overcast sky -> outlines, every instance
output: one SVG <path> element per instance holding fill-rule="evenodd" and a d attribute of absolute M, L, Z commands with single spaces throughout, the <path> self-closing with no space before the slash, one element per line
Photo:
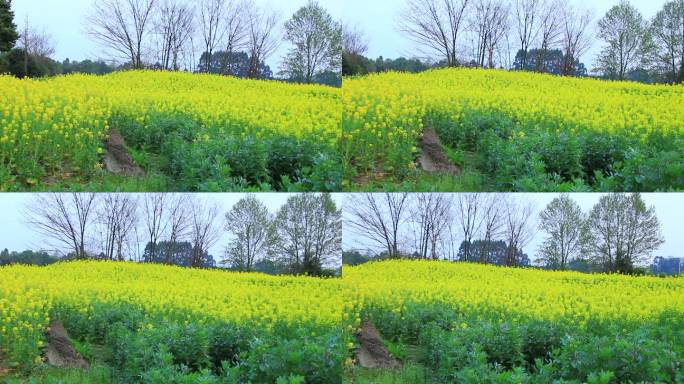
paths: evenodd
<path fill-rule="evenodd" d="M 662 233 L 665 239 L 665 243 L 652 256 L 663 256 L 684 257 L 684 238 L 682 229 L 684 224 L 684 193 L 661 193 L 659 194 L 641 194 L 648 206 L 654 206 L 662 227 Z M 355 249 L 359 250 L 374 249 L 373 244 L 343 225 L 343 246 L 344 250 Z M 534 216 L 535 220 L 534 226 L 537 227 L 539 213 L 559 194 L 540 194 L 515 194 L 515 198 L 519 201 L 533 201 L 537 211 Z M 603 194 L 596 193 L 576 193 L 570 195 L 582 208 L 585 213 L 590 211 Z M 533 240 L 525 247 L 524 252 L 528 254 L 532 260 L 535 260 L 538 247 L 546 236 L 544 232 L 537 230 Z"/>
<path fill-rule="evenodd" d="M 72 60 L 97 59 L 109 60 L 102 47 L 90 40 L 84 32 L 85 18 L 92 7 L 94 0 L 68 0 L 64 1 L 50 0 L 12 0 L 12 8 L 15 12 L 16 23 L 20 26 L 24 24 L 24 20 L 28 16 L 31 25 L 47 31 L 54 37 L 56 48 L 55 59 L 62 61 L 67 58 Z M 256 0 L 257 4 L 271 8 L 281 12 L 283 23 L 302 6 L 309 0 Z M 336 19 L 340 19 L 343 11 L 342 0 L 318 0 L 319 4 L 328 10 Z M 275 54 L 267 61 L 274 73 L 278 72 L 282 60 L 289 48 L 287 44 L 283 43 Z"/>
<path fill-rule="evenodd" d="M 0 222 L 0 250 L 6 248 L 12 251 L 35 250 L 52 250 L 55 246 L 39 234 L 35 232 L 26 224 L 25 211 L 35 197 L 28 193 L 1 193 L 0 198 L 0 210 L 2 214 Z M 215 202 L 220 204 L 222 213 L 216 224 L 223 225 L 223 218 L 233 205 L 246 195 L 242 193 L 225 193 L 221 194 L 196 194 L 199 198 L 209 202 Z M 268 207 L 269 211 L 273 214 L 294 194 L 282 193 L 260 193 L 254 195 Z M 223 255 L 225 247 L 230 240 L 230 235 L 224 232 L 222 236 L 210 252 L 218 262 Z M 343 195 L 333 193 L 332 197 L 340 208 L 343 201 Z M 133 194 L 139 197 L 142 194 Z"/>
<path fill-rule="evenodd" d="M 422 56 L 422 52 L 416 49 L 415 44 L 397 31 L 397 24 L 398 16 L 406 3 L 404 0 L 345 0 L 344 15 L 343 19 L 348 23 L 357 26 L 366 33 L 369 41 L 369 51 L 367 56 L 374 58 L 382 55 L 387 58 Z M 618 4 L 620 0 L 570 0 L 570 3 L 577 7 L 594 11 L 595 18 L 592 28 L 596 27 L 597 21 L 614 5 Z M 667 1 L 664 0 L 629 0 L 648 20 L 658 12 Z M 588 68 L 592 68 L 596 56 L 601 48 L 601 43 L 597 41 L 582 59 Z"/>

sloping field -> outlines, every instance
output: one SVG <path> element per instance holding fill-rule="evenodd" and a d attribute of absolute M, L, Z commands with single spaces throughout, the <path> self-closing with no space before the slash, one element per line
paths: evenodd
<path fill-rule="evenodd" d="M 114 130 L 122 134 L 135 159 L 149 173 L 162 175 L 167 190 L 227 190 L 241 188 L 263 188 L 280 189 L 296 185 L 301 189 L 333 189 L 341 176 L 329 173 L 332 164 L 339 164 L 336 151 L 341 113 L 340 91 L 334 88 L 311 85 L 297 85 L 271 81 L 245 80 L 221 76 L 159 72 L 120 72 L 104 76 L 69 75 L 45 80 L 20 80 L 5 76 L 0 80 L 0 190 L 59 189 L 65 183 L 86 183 L 101 177 L 106 138 Z"/>
<path fill-rule="evenodd" d="M 137 382 L 146 373 L 161 369 L 171 373 L 176 365 L 186 366 L 190 372 L 208 371 L 220 375 L 229 375 L 238 381 L 275 382 L 280 376 L 301 375 L 307 382 L 323 383 L 340 377 L 347 346 L 342 331 L 348 324 L 343 318 L 344 302 L 340 280 L 302 277 L 277 277 L 262 275 L 184 269 L 166 266 L 102 262 L 68 262 L 42 268 L 17 266 L 0 268 L 0 354 L 7 357 L 15 369 L 29 369 L 40 362 L 45 330 L 51 321 L 60 321 L 74 338 L 110 348 L 113 358 L 107 363 L 116 368 L 122 382 Z"/>
<path fill-rule="evenodd" d="M 684 188 L 684 87 L 581 79 L 529 73 L 470 69 L 442 69 L 416 74 L 389 73 L 346 79 L 343 87 L 344 99 L 342 154 L 346 164 L 345 183 L 353 185 L 355 180 L 402 181 L 414 177 L 419 138 L 427 128 L 435 129 L 458 166 L 475 169 L 491 181 L 482 189 L 527 190 L 581 189 L 646 191 Z"/>
<path fill-rule="evenodd" d="M 374 323 L 385 338 L 395 343 L 412 345 L 421 350 L 417 362 L 428 367 L 435 382 L 473 382 L 477 378 L 488 378 L 495 382 L 595 382 L 680 382 L 684 374 L 684 278 L 632 277 L 504 268 L 471 264 L 419 261 L 388 261 L 343 268 L 344 283 L 355 290 L 356 305 L 363 320 Z M 602 376 L 609 379 L 597 381 Z"/>

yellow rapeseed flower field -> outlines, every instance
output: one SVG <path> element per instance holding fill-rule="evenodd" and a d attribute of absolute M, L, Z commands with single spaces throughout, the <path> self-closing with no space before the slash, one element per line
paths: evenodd
<path fill-rule="evenodd" d="M 583 177 L 590 184 L 596 170 L 606 175 L 618 171 L 619 166 L 633 154 L 643 154 L 642 161 L 667 152 L 677 161 L 684 161 L 681 144 L 684 137 L 684 86 L 648 85 L 629 82 L 613 82 L 509 71 L 458 68 L 433 70 L 417 74 L 385 73 L 345 79 L 343 86 L 344 108 L 341 147 L 347 170 L 347 179 L 370 173 L 389 175 L 398 180 L 411 173 L 418 149 L 417 142 L 427 126 L 438 131 L 445 145 L 461 150 L 475 152 L 487 158 L 479 166 L 484 171 L 500 177 L 505 171 L 503 161 L 514 162 L 510 157 L 541 159 L 547 173 L 558 174 L 564 182 Z M 659 178 L 641 174 L 651 183 L 650 188 L 684 187 L 683 172 L 679 168 L 669 170 Z M 516 171 L 527 176 L 521 166 Z M 564 163 L 558 164 L 558 157 L 564 157 Z M 500 148 L 496 139 L 505 142 Z"/>
<path fill-rule="evenodd" d="M 422 304 L 448 307 L 462 313 L 493 315 L 507 321 L 516 319 L 527 320 L 532 319 L 568 323 L 581 326 L 591 319 L 601 319 L 608 322 L 633 321 L 646 321 L 658 318 L 663 313 L 672 311 L 684 315 L 684 279 L 648 277 L 633 277 L 621 275 L 594 275 L 575 272 L 555 272 L 532 269 L 507 268 L 477 264 L 423 261 L 387 261 L 352 267 L 344 266 L 343 279 L 347 287 L 355 289 L 357 302 L 363 309 L 370 308 L 401 314 L 410 304 Z"/>
<path fill-rule="evenodd" d="M 543 358 L 556 347 L 560 365 L 565 364 L 565 350 L 582 347 L 586 342 L 609 343 L 621 334 L 621 348 L 631 348 L 629 343 L 647 343 L 648 353 L 665 353 L 668 344 L 672 346 L 672 357 L 682 352 L 677 343 L 684 335 L 677 333 L 684 311 L 684 281 L 680 278 L 634 277 L 508 268 L 464 263 L 402 260 L 375 262 L 353 267 L 344 266 L 342 279 L 320 279 L 305 277 L 277 277 L 258 274 L 186 269 L 161 265 L 88 261 L 61 263 L 46 267 L 13 266 L 0 268 L 0 354 L 21 367 L 39 363 L 46 328 L 54 318 L 63 321 L 73 333 L 97 340 L 105 337 L 98 332 L 114 332 L 111 322 L 137 327 L 131 331 L 152 341 L 162 337 L 168 345 L 182 345 L 202 351 L 203 329 L 217 330 L 224 324 L 241 329 L 224 335 L 252 334 L 256 357 L 247 357 L 244 363 L 250 373 L 265 380 L 308 366 L 313 355 L 326 367 L 327 378 L 341 373 L 342 365 L 353 365 L 352 352 L 358 346 L 354 338 L 364 320 L 374 322 L 388 339 L 411 341 L 433 350 L 435 372 L 454 372 L 449 361 L 461 366 L 466 361 L 450 360 L 451 337 L 459 348 L 471 349 L 468 343 L 478 342 L 493 361 L 522 364 L 521 356 Z M 258 340 L 269 337 L 275 340 L 299 340 L 276 356 L 279 341 L 270 353 Z M 557 374 L 569 378 L 583 378 L 595 368 L 581 365 L 575 372 Z M 220 349 L 210 351 L 218 354 L 237 340 L 208 338 Z M 635 379 L 634 373 L 620 373 L 620 361 L 614 362 L 611 352 L 600 352 L 617 365 L 616 374 Z M 183 348 L 174 352 L 175 359 L 184 356 Z M 592 358 L 585 358 L 580 364 L 592 364 Z M 652 378 L 650 369 L 645 377 Z"/>
<path fill-rule="evenodd" d="M 0 76 L 0 190 L 18 190 L 43 184 L 48 180 L 77 178 L 86 180 L 100 170 L 105 138 L 111 128 L 120 130 L 130 145 L 141 151 L 150 151 L 152 147 L 164 146 L 166 136 L 172 136 L 182 124 L 177 118 L 193 122 L 191 131 L 177 134 L 189 144 L 214 143 L 221 154 L 221 143 L 229 138 L 239 143 L 245 140 L 260 142 L 278 141 L 283 137 L 316 144 L 316 151 L 332 153 L 341 134 L 339 127 L 341 116 L 340 89 L 316 85 L 298 85 L 272 81 L 249 80 L 202 74 L 133 71 L 119 72 L 104 76 L 76 75 L 62 76 L 45 80 L 20 80 L 7 76 Z M 225 161 L 234 165 L 231 176 L 249 178 L 237 164 L 243 160 L 225 150 Z M 158 151 L 175 149 L 167 146 Z M 320 153 L 310 153 L 313 158 Z"/>
<path fill-rule="evenodd" d="M 43 267 L 13 266 L 0 268 L 0 353 L 9 356 L 11 361 L 23 364 L 33 361 L 40 356 L 44 330 L 52 318 L 73 319 L 86 324 L 103 310 L 123 304 L 144 311 L 145 320 L 141 327 L 148 328 L 174 323 L 195 325 L 223 323 L 239 325 L 268 334 L 287 330 L 285 337 L 291 337 L 297 329 L 323 333 L 345 328 L 348 321 L 343 319 L 345 302 L 340 279 L 325 280 L 307 277 L 278 277 L 252 273 L 235 273 L 211 270 L 193 270 L 159 265 L 104 262 L 70 262 Z"/>
<path fill-rule="evenodd" d="M 607 383 L 645 382 L 680 383 L 684 371 L 684 278 L 637 277 L 496 267 L 476 264 L 405 260 L 376 262 L 343 269 L 343 281 L 354 292 L 349 307 L 360 309 L 359 317 L 377 326 L 384 338 L 394 343 L 393 351 L 405 351 L 408 344 L 419 352 L 404 358 L 405 367 L 417 364 L 426 367 L 426 382 L 473 383 L 487 382 L 524 383 L 570 382 L 575 383 Z"/>

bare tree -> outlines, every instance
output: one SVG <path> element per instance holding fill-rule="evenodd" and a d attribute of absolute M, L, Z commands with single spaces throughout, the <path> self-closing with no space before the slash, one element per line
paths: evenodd
<path fill-rule="evenodd" d="M 18 45 L 24 50 L 23 54 L 24 58 L 23 63 L 23 72 L 24 76 L 29 76 L 29 56 L 35 56 L 47 58 L 53 55 L 55 51 L 54 44 L 52 40 L 52 36 L 44 30 L 39 30 L 31 27 L 28 16 L 26 16 L 24 26 L 19 32 Z"/>
<path fill-rule="evenodd" d="M 481 210 L 484 208 L 483 203 L 484 195 L 476 193 L 470 193 L 466 194 L 458 194 L 456 201 L 456 208 L 457 224 L 462 232 L 464 248 L 463 253 L 463 261 L 473 261 L 470 248 L 475 237 L 479 233 L 482 223 L 482 219 Z"/>
<path fill-rule="evenodd" d="M 280 38 L 278 35 L 281 17 L 278 12 L 265 8 L 261 9 L 256 6 L 249 7 L 249 24 L 247 42 L 247 48 L 249 55 L 249 62 L 248 77 L 257 79 L 260 75 L 260 66 L 276 51 L 280 44 Z"/>
<path fill-rule="evenodd" d="M 204 266 L 205 256 L 213 245 L 217 242 L 221 235 L 220 226 L 218 226 L 216 221 L 220 213 L 220 208 L 218 204 L 210 202 L 203 201 L 197 198 L 192 198 L 190 203 L 191 209 L 191 225 L 190 230 L 192 242 L 193 250 L 192 258 L 190 264 L 191 267 L 199 268 Z"/>
<path fill-rule="evenodd" d="M 547 72 L 546 64 L 548 52 L 560 43 L 562 34 L 562 18 L 558 11 L 560 7 L 560 0 L 546 0 L 541 3 L 540 9 L 539 30 L 539 43 L 538 56 L 536 60 L 536 71 L 541 72 Z"/>
<path fill-rule="evenodd" d="M 225 27 L 225 58 L 223 61 L 221 71 L 224 74 L 231 74 L 235 73 L 234 68 L 234 54 L 247 46 L 247 38 L 248 16 L 246 10 L 248 9 L 245 0 L 228 0 L 225 11 L 224 21 Z"/>
<path fill-rule="evenodd" d="M 87 237 L 93 223 L 97 195 L 93 193 L 82 193 L 64 194 L 55 193 L 51 194 L 36 194 L 34 198 L 26 208 L 27 223 L 39 233 L 54 241 L 70 250 L 76 259 L 84 259 L 88 257 L 86 246 Z"/>
<path fill-rule="evenodd" d="M 521 61 L 521 69 L 526 70 L 525 66 L 527 62 L 527 55 L 530 47 L 535 41 L 539 32 L 539 20 L 538 20 L 541 4 L 543 0 L 515 0 L 515 12 L 517 24 L 517 32 L 520 43 Z"/>
<path fill-rule="evenodd" d="M 368 50 L 368 39 L 364 32 L 356 25 L 352 25 L 345 23 L 342 26 L 342 45 L 343 53 L 347 55 L 364 55 Z"/>
<path fill-rule="evenodd" d="M 55 52 L 55 46 L 52 35 L 45 30 L 40 30 L 35 28 L 30 25 L 28 16 L 27 15 L 23 28 L 21 29 L 18 41 L 20 47 L 24 49 L 26 54 L 36 56 L 48 58 L 52 56 Z M 25 74 L 27 70 L 25 67 Z"/>
<path fill-rule="evenodd" d="M 143 68 L 143 51 L 145 47 L 147 34 L 151 28 L 150 22 L 152 18 L 154 8 L 157 0 L 95 0 L 92 11 L 87 17 L 86 31 L 93 39 L 122 57 L 130 61 L 134 68 Z"/>
<path fill-rule="evenodd" d="M 509 27 L 508 19 L 509 9 L 507 2 L 500 0 L 479 0 L 475 6 L 475 11 L 471 25 L 471 29 L 476 33 L 477 53 L 476 61 L 478 66 L 491 68 L 495 68 L 494 57 L 494 53 L 498 50 L 500 45 L 507 34 Z"/>
<path fill-rule="evenodd" d="M 181 194 L 171 196 L 167 200 L 166 218 L 168 229 L 168 235 L 167 248 L 164 253 L 166 258 L 163 263 L 169 264 L 173 264 L 173 258 L 176 253 L 179 242 L 188 236 L 191 224 L 190 217 L 190 211 L 191 207 L 188 195 Z"/>
<path fill-rule="evenodd" d="M 562 42 L 564 57 L 564 62 L 562 68 L 562 75 L 569 76 L 575 75 L 575 61 L 585 54 L 591 46 L 593 41 L 592 37 L 589 33 L 589 27 L 593 19 L 593 15 L 591 11 L 581 11 L 572 7 L 567 0 L 563 0 L 564 2 L 559 11 L 563 14 L 562 29 Z"/>
<path fill-rule="evenodd" d="M 349 216 L 345 223 L 354 231 L 360 235 L 385 248 L 389 258 L 396 258 L 400 257 L 399 244 L 400 228 L 405 222 L 408 211 L 409 194 L 405 193 L 389 193 L 381 194 L 365 193 L 348 195 L 344 210 Z"/>
<path fill-rule="evenodd" d="M 506 202 L 504 196 L 499 194 L 488 194 L 483 197 L 481 213 L 482 221 L 481 228 L 483 244 L 480 248 L 479 263 L 490 263 L 489 257 L 491 249 L 492 242 L 501 234 L 504 227 L 505 208 Z"/>
<path fill-rule="evenodd" d="M 405 8 L 400 15 L 399 30 L 412 40 L 431 53 L 435 53 L 446 61 L 448 66 L 458 66 L 458 53 L 459 35 L 468 5 L 470 0 L 408 0 Z"/>
<path fill-rule="evenodd" d="M 97 210 L 97 221 L 101 228 L 103 251 L 105 259 L 121 261 L 125 260 L 124 253 L 124 247 L 128 242 L 137 223 L 137 199 L 129 194 L 110 193 L 103 196 Z"/>
<path fill-rule="evenodd" d="M 531 202 L 521 202 L 511 199 L 506 203 L 505 220 L 505 234 L 507 245 L 506 266 L 516 266 L 519 264 L 518 253 L 531 241 L 535 234 L 532 219 L 534 212 L 534 204 Z"/>
<path fill-rule="evenodd" d="M 168 202 L 171 197 L 167 194 L 161 193 L 150 193 L 144 195 L 142 204 L 143 216 L 143 223 L 146 231 L 149 247 L 150 247 L 148 256 L 150 260 L 157 260 L 158 251 L 157 246 L 168 227 L 168 222 L 166 218 L 166 211 Z"/>
<path fill-rule="evenodd" d="M 452 212 L 451 208 L 452 202 L 451 196 L 447 194 L 431 193 L 416 194 L 414 208 L 412 214 L 414 221 L 418 228 L 418 232 L 417 236 L 419 253 L 421 257 L 425 259 L 430 258 L 434 260 L 439 259 L 439 253 L 437 248 L 443 236 L 445 236 L 452 219 Z"/>
<path fill-rule="evenodd" d="M 162 0 L 159 4 L 159 15 L 155 23 L 156 31 L 160 39 L 160 52 L 159 57 L 162 68 L 166 70 L 179 70 L 179 59 L 182 49 L 188 43 L 190 38 L 194 31 L 194 11 L 187 3 L 177 0 Z"/>
<path fill-rule="evenodd" d="M 226 31 L 224 27 L 226 6 L 226 0 L 201 0 L 199 7 L 199 11 L 201 26 L 201 32 L 204 45 L 204 50 L 203 55 L 205 58 L 205 66 L 203 70 L 208 73 L 210 70 L 214 52 L 223 38 Z"/>

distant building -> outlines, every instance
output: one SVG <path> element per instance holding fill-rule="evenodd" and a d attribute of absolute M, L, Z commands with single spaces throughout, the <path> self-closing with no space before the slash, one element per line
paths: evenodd
<path fill-rule="evenodd" d="M 656 257 L 653 262 L 652 269 L 654 274 L 678 275 L 684 273 L 684 258 L 668 257 L 669 258 L 661 257 Z"/>

